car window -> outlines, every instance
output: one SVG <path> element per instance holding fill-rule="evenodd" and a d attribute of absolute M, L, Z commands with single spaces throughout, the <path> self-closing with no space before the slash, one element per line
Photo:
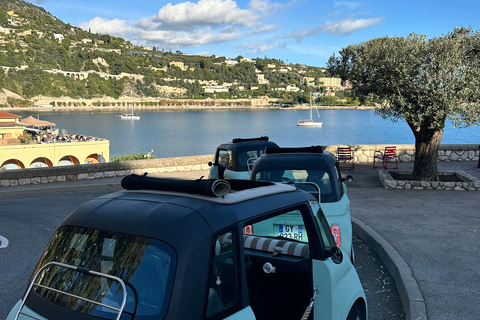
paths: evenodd
<path fill-rule="evenodd" d="M 253 149 L 255 150 L 251 150 L 240 152 L 237 156 L 237 169 L 240 170 L 249 170 L 257 158 L 264 154 L 266 150 L 262 149 Z"/>
<path fill-rule="evenodd" d="M 224 150 L 222 149 L 217 151 L 217 159 L 216 159 L 218 164 L 222 165 L 227 166 L 229 159 L 227 150 Z"/>
<path fill-rule="evenodd" d="M 279 182 L 286 182 L 295 183 L 297 187 L 318 196 L 318 189 L 320 189 L 322 195 L 333 194 L 333 183 L 332 178 L 329 173 L 323 170 L 312 170 L 265 170 L 257 173 L 255 179 L 260 180 Z"/>
<path fill-rule="evenodd" d="M 223 317 L 238 310 L 241 298 L 238 271 L 239 271 L 237 258 L 235 251 L 238 244 L 235 242 L 231 232 L 221 234 L 215 238 L 213 252 L 213 259 L 211 265 L 209 287 L 207 297 L 207 305 L 206 314 L 207 318 L 217 318 L 217 315 Z"/>
<path fill-rule="evenodd" d="M 308 242 L 308 236 L 302 216 L 299 210 L 292 210 L 282 214 L 263 220 L 247 226 L 244 230 L 246 234 L 263 237 L 278 237 L 303 242 Z"/>
<path fill-rule="evenodd" d="M 75 227 L 64 227 L 56 231 L 38 264 L 34 274 L 43 266 L 52 261 L 75 266 L 81 266 L 97 272 L 118 277 L 127 284 L 127 302 L 124 311 L 133 313 L 137 303 L 138 307 L 136 319 L 149 319 L 153 316 L 162 318 L 167 309 L 175 270 L 176 257 L 173 249 L 161 241 L 135 236 L 111 232 Z M 101 277 L 92 276 L 59 266 L 51 266 L 42 271 L 37 280 L 42 285 L 48 286 L 55 290 L 34 286 L 34 290 L 42 297 L 60 306 L 85 314 L 112 319 L 116 317 L 116 311 L 101 305 L 92 303 L 78 298 L 82 297 L 109 306 L 119 308 L 124 294 L 119 282 Z"/>
<path fill-rule="evenodd" d="M 309 201 L 309 203 L 311 207 L 318 224 L 320 231 L 321 236 L 327 250 L 329 250 L 336 245 L 335 241 L 330 231 L 329 226 L 324 215 L 321 210 L 320 204 L 316 201 Z"/>

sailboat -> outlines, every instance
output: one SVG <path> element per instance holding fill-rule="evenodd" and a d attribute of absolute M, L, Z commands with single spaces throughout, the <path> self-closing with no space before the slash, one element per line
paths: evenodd
<path fill-rule="evenodd" d="M 140 116 L 139 115 L 134 113 L 133 106 L 133 96 L 132 99 L 131 106 L 132 110 L 131 113 L 127 113 L 120 115 L 121 120 L 122 119 L 129 120 L 140 120 Z M 132 97 L 132 92 L 131 95 Z"/>
<path fill-rule="evenodd" d="M 317 127 L 321 127 L 323 124 L 323 122 L 319 121 L 313 121 L 313 106 L 311 102 L 311 93 L 310 96 L 310 118 L 306 120 L 299 119 L 297 123 L 297 126 Z M 320 117 L 319 112 L 318 114 L 318 109 L 315 107 L 318 117 Z"/>

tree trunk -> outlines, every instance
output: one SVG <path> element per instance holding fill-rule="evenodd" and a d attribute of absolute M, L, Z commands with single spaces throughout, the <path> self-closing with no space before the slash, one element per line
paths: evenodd
<path fill-rule="evenodd" d="M 438 159 L 438 150 L 444 133 L 444 129 L 430 129 L 423 127 L 414 133 L 415 137 L 415 155 L 414 166 L 412 175 L 414 180 L 427 181 L 438 181 L 439 179 L 437 163 Z"/>

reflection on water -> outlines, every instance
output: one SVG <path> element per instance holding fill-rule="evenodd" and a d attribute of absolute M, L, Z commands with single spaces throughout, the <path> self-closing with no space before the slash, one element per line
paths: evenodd
<path fill-rule="evenodd" d="M 40 119 L 51 121 L 57 124 L 57 128 L 65 129 L 70 133 L 77 133 L 110 139 L 110 156 L 118 156 L 124 154 L 140 153 L 151 151 L 158 158 L 210 154 L 214 153 L 215 147 L 236 137 L 250 137 L 269 136 L 271 140 L 282 146 L 299 146 L 345 144 L 414 144 L 414 136 L 405 121 L 395 123 L 375 115 L 373 110 L 319 110 L 323 127 L 312 128 L 296 126 L 297 120 L 302 117 L 309 117 L 309 110 L 213 110 L 191 111 L 170 111 L 141 111 L 141 120 L 134 121 L 122 120 L 116 115 L 121 113 L 91 111 L 65 112 L 46 112 L 40 115 Z M 479 143 L 480 126 L 461 129 L 453 129 L 451 122 L 447 123 L 442 143 L 447 144 L 460 143 L 464 144 Z M 37 117 L 38 113 L 18 112 L 24 117 L 30 115 Z"/>

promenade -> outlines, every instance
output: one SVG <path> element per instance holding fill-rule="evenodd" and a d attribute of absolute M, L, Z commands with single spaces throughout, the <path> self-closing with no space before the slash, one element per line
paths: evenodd
<path fill-rule="evenodd" d="M 480 277 L 478 277 L 478 265 L 480 265 L 480 191 L 412 190 L 393 190 L 385 189 L 378 178 L 378 170 L 372 168 L 371 164 L 360 164 L 351 172 L 343 172 L 354 176 L 354 181 L 348 185 L 348 195 L 351 201 L 351 209 L 354 229 L 380 256 L 394 278 L 405 309 L 406 319 L 477 319 L 480 312 Z M 0 188 L 0 197 L 6 197 L 24 192 L 33 193 L 50 193 L 64 191 L 107 189 L 118 190 L 121 177 L 100 179 L 60 182 L 56 183 Z M 477 169 L 477 161 L 466 161 L 462 162 L 438 162 L 440 172 L 464 171 L 480 180 L 480 169 Z M 208 170 L 165 173 L 158 174 L 162 176 L 185 178 L 197 178 L 208 175 Z M 413 163 L 409 162 L 399 164 L 400 170 L 411 170 Z"/>

